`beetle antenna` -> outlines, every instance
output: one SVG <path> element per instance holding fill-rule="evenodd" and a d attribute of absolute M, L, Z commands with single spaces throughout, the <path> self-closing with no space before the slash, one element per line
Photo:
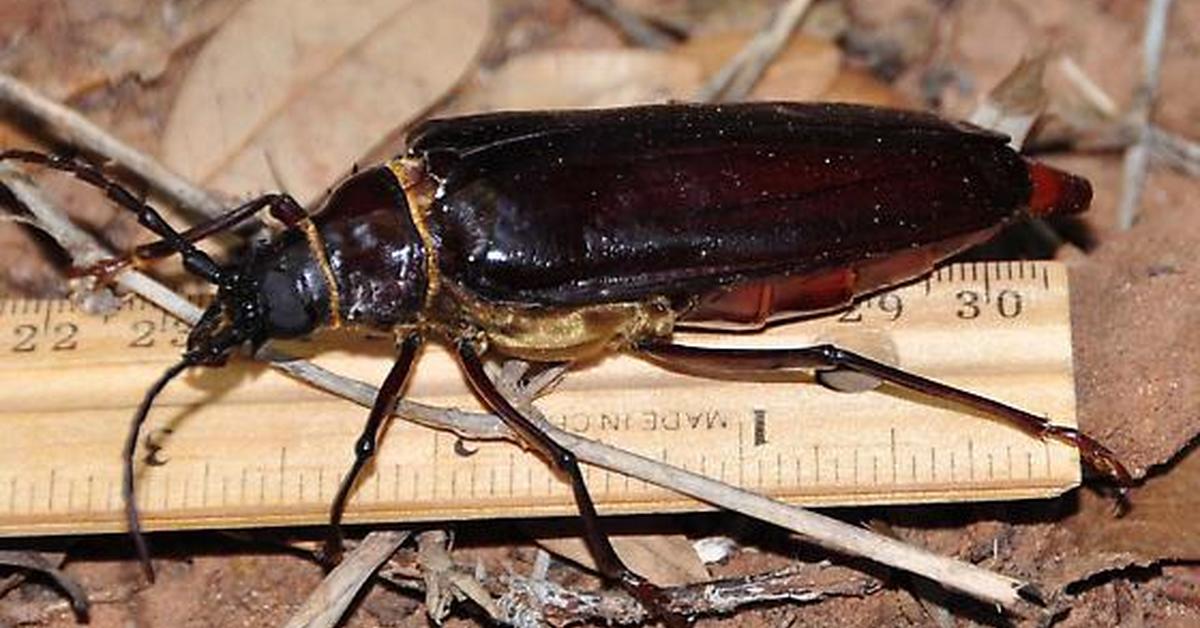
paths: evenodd
<path fill-rule="evenodd" d="M 123 451 L 124 466 L 123 483 L 123 495 L 129 531 L 132 537 L 137 555 L 147 579 L 152 583 L 155 579 L 153 567 L 150 561 L 148 548 L 141 530 L 140 518 L 137 508 L 134 480 L 134 455 L 141 430 L 155 399 L 168 383 L 187 368 L 194 364 L 194 359 L 186 354 L 182 360 L 168 368 L 146 393 L 131 423 Z"/>
<path fill-rule="evenodd" d="M 139 223 L 163 239 L 169 247 L 181 254 L 185 268 L 193 274 L 213 284 L 222 285 L 224 276 L 219 265 L 206 253 L 196 247 L 169 224 L 154 207 L 146 203 L 128 189 L 109 178 L 97 167 L 69 156 L 46 154 L 34 151 L 13 149 L 0 152 L 0 161 L 14 161 L 31 164 L 66 172 L 104 192 L 111 201 L 135 214 Z"/>

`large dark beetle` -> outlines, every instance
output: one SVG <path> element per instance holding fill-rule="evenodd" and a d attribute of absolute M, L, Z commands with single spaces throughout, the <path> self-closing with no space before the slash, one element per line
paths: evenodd
<path fill-rule="evenodd" d="M 188 270 L 218 286 L 217 298 L 191 333 L 185 355 L 147 393 L 127 442 L 126 495 L 131 525 L 144 560 L 133 496 L 132 455 L 139 427 L 157 394 L 172 377 L 191 365 L 221 365 L 235 348 L 346 325 L 394 332 L 400 355 L 381 388 L 331 513 L 335 531 L 356 477 L 373 454 L 379 425 L 393 410 L 423 338 L 436 338 L 454 347 L 465 375 L 486 405 L 570 480 L 585 524 L 587 540 L 602 571 L 658 612 L 665 608 L 660 590 L 625 568 L 600 528 L 574 456 L 544 434 L 504 397 L 486 376 L 480 356 L 486 351 L 537 361 L 573 361 L 607 351 L 631 352 L 673 366 L 734 371 L 837 367 L 859 372 L 996 416 L 1032 434 L 1073 443 L 1088 462 L 1125 486 L 1130 476 L 1108 450 L 1087 436 L 1011 407 L 830 345 L 742 350 L 682 346 L 671 341 L 675 328 L 760 328 L 778 319 L 835 310 L 872 291 L 918 277 L 939 262 L 1020 219 L 1083 212 L 1092 197 L 1087 181 L 1025 159 L 1008 147 L 1003 136 L 929 115 L 849 105 L 760 103 L 733 105 L 662 105 L 601 110 L 498 113 L 430 121 L 411 132 L 406 155 L 347 178 L 310 217 L 287 195 L 266 195 L 181 235 L 155 211 L 85 163 L 15 150 L 2 155 L 67 170 L 100 187 L 164 240 L 137 249 L 134 260 L 181 253 Z M 221 267 L 191 242 L 244 221 L 265 207 L 289 228 L 242 262 Z"/>

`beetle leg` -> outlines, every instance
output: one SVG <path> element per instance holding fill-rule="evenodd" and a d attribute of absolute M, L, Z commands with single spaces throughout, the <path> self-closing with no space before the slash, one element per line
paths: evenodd
<path fill-rule="evenodd" d="M 1085 462 L 1096 471 L 1110 478 L 1122 489 L 1133 485 L 1133 479 L 1125 467 L 1109 449 L 1091 437 L 1073 428 L 1053 424 L 1043 418 L 1006 404 L 886 364 L 830 344 L 784 349 L 738 349 L 698 347 L 648 341 L 638 346 L 638 350 L 648 357 L 665 365 L 727 371 L 773 371 L 777 370 L 842 368 L 874 377 L 897 386 L 937 398 L 951 401 L 1000 419 L 1039 438 L 1059 440 L 1077 448 Z"/>
<path fill-rule="evenodd" d="M 339 561 L 343 547 L 343 536 L 341 530 L 341 523 L 347 501 L 362 471 L 375 455 L 379 433 L 384 421 L 391 416 L 398 402 L 422 341 L 421 335 L 413 333 L 404 337 L 400 344 L 400 351 L 395 363 L 380 386 L 366 424 L 356 442 L 354 450 L 355 458 L 352 466 L 345 476 L 331 505 L 329 531 L 322 553 L 322 560 L 330 565 Z"/>
<path fill-rule="evenodd" d="M 574 454 L 555 441 L 507 400 L 487 375 L 479 355 L 469 341 L 459 341 L 457 348 L 458 359 L 468 380 L 485 405 L 498 415 L 524 442 L 542 455 L 558 471 L 568 476 L 584 526 L 585 540 L 602 575 L 616 581 L 645 607 L 647 611 L 673 625 L 684 625 L 684 619 L 669 610 L 669 600 L 662 590 L 628 568 L 617 554 L 608 538 L 600 529 L 598 516 Z"/>

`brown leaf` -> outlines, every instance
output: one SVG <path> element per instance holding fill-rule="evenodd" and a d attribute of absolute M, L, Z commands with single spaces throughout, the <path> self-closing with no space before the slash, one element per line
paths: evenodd
<path fill-rule="evenodd" d="M 621 49 L 604 49 L 587 51 L 559 51 L 530 53 L 513 58 L 466 93 L 455 107 L 455 111 L 485 111 L 505 109 L 526 109 L 615 106 L 686 98 L 699 84 L 701 76 L 699 68 L 693 61 L 654 51 Z"/>
<path fill-rule="evenodd" d="M 821 100 L 836 102 L 847 102 L 897 108 L 914 108 L 914 104 L 902 94 L 868 72 L 857 68 L 843 68 L 821 96 Z"/>
<path fill-rule="evenodd" d="M 164 161 L 188 177 L 225 192 L 243 194 L 284 187 L 304 203 L 315 198 L 349 169 L 352 163 L 395 127 L 405 125 L 445 95 L 471 65 L 489 30 L 490 4 L 487 0 L 368 0 L 352 3 L 331 3 L 318 0 L 251 0 L 226 23 L 198 56 L 175 103 L 163 141 Z"/>
<path fill-rule="evenodd" d="M 1112 501 L 1090 492 L 1081 493 L 1079 513 L 1066 521 L 1065 526 L 1075 534 L 1081 555 L 1092 558 L 1120 555 L 1143 564 L 1162 560 L 1185 561 L 1200 561 L 1200 517 L 1195 516 L 1200 510 L 1200 454 L 1193 450 L 1163 475 L 1152 479 L 1131 494 L 1132 508 L 1121 518 L 1112 517 Z"/>
<path fill-rule="evenodd" d="M 17 41 L 20 45 L 6 49 L 0 60 L 0 69 L 31 82 L 55 100 L 66 100 L 87 90 L 133 75 L 146 82 L 161 75 L 174 52 L 219 25 L 237 6 L 240 0 L 60 0 L 56 2 L 37 0 L 8 0 L 0 5 L 0 41 Z"/>
<path fill-rule="evenodd" d="M 1200 220 L 1192 209 L 1199 184 L 1194 180 L 1158 169 L 1148 178 L 1142 217 L 1131 231 L 1109 238 L 1105 245 L 1072 270 L 1072 310 L 1080 425 L 1111 448 L 1135 473 L 1168 460 L 1200 434 L 1200 371 L 1196 369 L 1200 348 L 1200 262 L 1193 250 L 1200 239 Z M 1097 205 L 1091 213 L 1103 214 L 1116 197 L 1116 190 L 1097 187 Z"/>
<path fill-rule="evenodd" d="M 842 56 L 837 46 L 824 40 L 798 35 L 793 37 L 767 69 L 751 93 L 750 100 L 818 100 L 836 78 L 840 70 Z M 674 51 L 677 55 L 697 61 L 701 66 L 704 76 L 712 76 L 746 44 L 752 34 L 741 32 L 725 32 L 692 39 Z"/>
<path fill-rule="evenodd" d="M 622 535 L 609 537 L 618 554 L 629 568 L 658 586 L 672 586 L 701 583 L 710 580 L 710 574 L 694 550 L 689 540 L 682 535 Z M 550 552 L 595 570 L 595 563 L 583 540 L 577 537 L 538 538 L 537 543 Z"/>
<path fill-rule="evenodd" d="M 753 100 L 827 101 L 852 102 L 885 106 L 906 106 L 906 101 L 897 92 L 865 71 L 844 67 L 841 51 L 836 45 L 824 39 L 795 35 L 765 72 L 748 97 Z M 752 34 L 744 32 L 726 32 L 694 38 L 672 52 L 698 63 L 704 76 L 712 76 L 745 45 Z"/>

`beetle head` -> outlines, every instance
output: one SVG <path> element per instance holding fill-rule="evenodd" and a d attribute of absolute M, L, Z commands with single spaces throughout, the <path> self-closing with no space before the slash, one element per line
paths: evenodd
<path fill-rule="evenodd" d="M 254 350 L 270 339 L 294 338 L 308 334 L 324 323 L 329 315 L 329 296 L 325 279 L 302 234 L 297 230 L 288 230 L 275 241 L 260 248 L 237 270 L 223 269 L 216 298 L 189 335 L 187 354 L 196 364 L 221 365 L 231 351 L 248 342 Z"/>
<path fill-rule="evenodd" d="M 262 300 L 258 296 L 256 283 L 240 273 L 229 273 L 228 283 L 220 286 L 216 297 L 189 334 L 184 359 L 192 364 L 199 365 L 218 366 L 224 364 L 231 352 L 248 341 L 256 348 L 268 339 Z"/>

